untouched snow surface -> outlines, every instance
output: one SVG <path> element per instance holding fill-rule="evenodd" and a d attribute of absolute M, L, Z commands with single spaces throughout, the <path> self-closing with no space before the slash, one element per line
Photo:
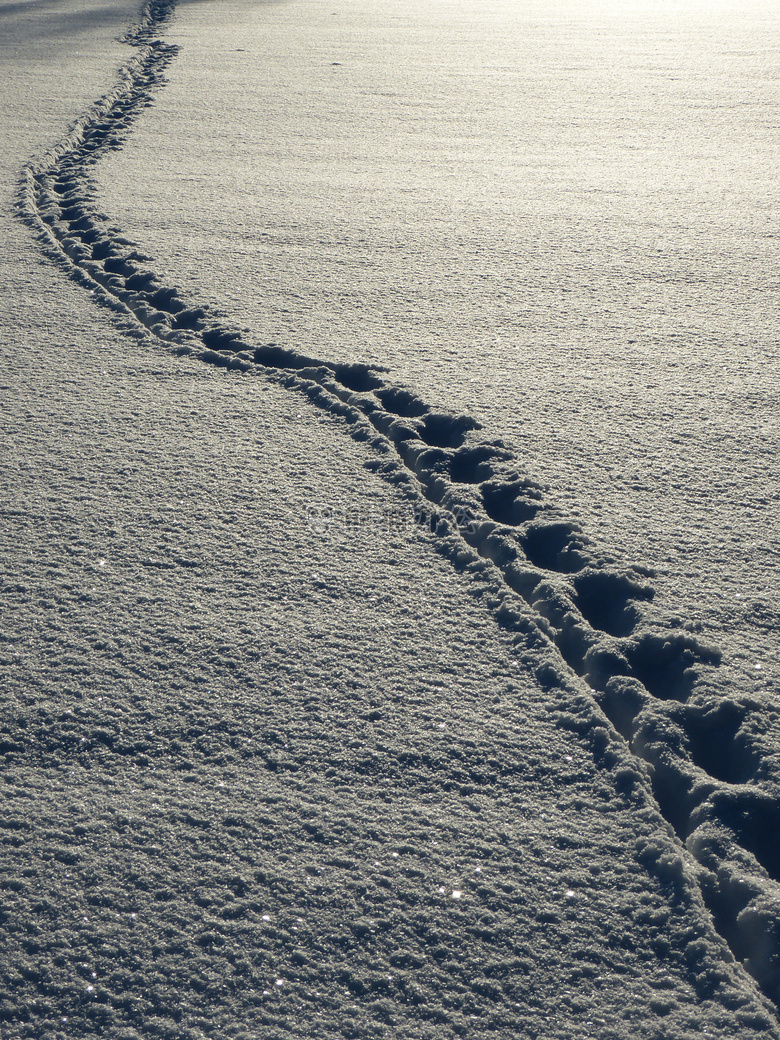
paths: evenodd
<path fill-rule="evenodd" d="M 693 3 L 582 17 L 583 5 L 544 7 L 380 4 L 155 3 L 149 6 L 27 2 L 0 7 L 6 102 L 3 123 L 3 583 L 2 1036 L 295 1036 L 764 1037 L 778 1034 L 778 776 L 776 515 L 774 350 L 769 52 L 770 12 L 742 19 L 725 3 L 715 24 Z"/>

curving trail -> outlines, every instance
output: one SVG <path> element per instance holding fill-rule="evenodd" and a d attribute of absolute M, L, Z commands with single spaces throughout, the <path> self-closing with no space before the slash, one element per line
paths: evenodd
<path fill-rule="evenodd" d="M 473 589 L 561 704 L 560 722 L 588 739 L 598 760 L 639 797 L 649 784 L 662 815 L 693 858 L 701 890 L 719 933 L 771 1001 L 780 1008 L 780 929 L 776 907 L 780 889 L 780 804 L 761 787 L 761 754 L 739 731 L 751 703 L 718 700 L 705 692 L 706 668 L 718 665 L 720 655 L 683 628 L 649 630 L 640 606 L 653 598 L 652 575 L 596 557 L 578 525 L 559 515 L 543 489 L 525 476 L 519 459 L 505 442 L 485 436 L 471 416 L 434 411 L 408 388 L 394 384 L 381 370 L 306 357 L 268 344 L 254 345 L 212 308 L 192 303 L 180 289 L 162 284 L 145 256 L 94 210 L 90 169 L 107 150 L 121 148 L 137 116 L 149 105 L 178 49 L 155 38 L 175 7 L 175 0 L 151 0 L 138 25 L 123 38 L 139 52 L 121 71 L 116 87 L 90 109 L 51 152 L 25 167 L 18 208 L 50 257 L 111 310 L 125 331 L 179 354 L 194 354 L 205 362 L 269 379 L 306 396 L 321 409 L 342 417 L 351 436 L 372 446 L 375 456 L 365 465 L 404 490 L 418 521 L 437 535 L 437 548 L 472 579 Z M 669 870 L 660 852 L 647 851 L 650 868 Z"/>

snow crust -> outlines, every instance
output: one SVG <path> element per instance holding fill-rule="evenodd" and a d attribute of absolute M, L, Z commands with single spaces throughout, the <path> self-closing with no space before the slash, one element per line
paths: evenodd
<path fill-rule="evenodd" d="M 401 380 L 393 354 L 267 336 L 267 317 L 248 312 L 226 280 L 247 286 L 235 214 L 242 184 L 223 194 L 217 220 L 205 189 L 167 192 L 152 139 L 173 142 L 172 160 L 196 172 L 210 121 L 187 139 L 180 128 L 203 99 L 192 83 L 200 62 L 224 54 L 215 40 L 251 42 L 295 25 L 299 45 L 311 31 L 299 5 L 220 7 L 156 5 L 122 38 L 136 50 L 116 78 L 106 57 L 121 50 L 88 5 L 72 3 L 70 29 L 93 48 L 77 55 L 67 33 L 34 31 L 35 5 L 25 6 L 6 44 L 17 62 L 9 142 L 31 94 L 40 126 L 21 135 L 3 176 L 15 274 L 8 300 L 5 578 L 3 754 L 6 760 L 7 1035 L 88 1035 L 106 1027 L 128 1036 L 239 1035 L 380 1035 L 697 1036 L 776 1035 L 778 854 L 776 707 L 764 642 L 748 690 L 695 620 L 657 612 L 659 573 L 651 566 L 618 562 L 572 497 L 547 486 L 495 410 L 447 406 L 448 380 L 434 383 L 425 358 Z M 81 87 L 55 104 L 35 76 L 46 56 Z M 197 221 L 215 262 L 168 233 L 182 219 Z M 227 95 L 256 90 L 253 73 L 227 65 Z M 9 219 L 19 168 L 29 155 L 15 206 L 28 225 Z M 39 264 L 32 229 L 48 260 Z"/>

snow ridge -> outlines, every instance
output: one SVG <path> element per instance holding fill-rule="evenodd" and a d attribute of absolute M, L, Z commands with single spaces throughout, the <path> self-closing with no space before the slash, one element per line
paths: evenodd
<path fill-rule="evenodd" d="M 651 571 L 620 567 L 593 552 L 579 525 L 559 515 L 543 488 L 528 478 L 513 450 L 503 441 L 486 437 L 472 416 L 433 410 L 410 389 L 393 383 L 382 370 L 361 364 L 336 364 L 268 344 L 254 345 L 210 307 L 193 305 L 178 288 L 165 285 L 153 271 L 150 260 L 94 209 L 89 170 L 107 150 L 121 148 L 135 118 L 149 105 L 178 49 L 154 37 L 176 7 L 174 0 L 148 0 L 139 23 L 122 38 L 139 52 L 120 72 L 117 85 L 79 119 L 55 149 L 24 167 L 18 210 L 38 236 L 47 254 L 112 310 L 123 330 L 184 356 L 270 380 L 305 395 L 319 407 L 342 417 L 351 435 L 374 449 L 366 466 L 401 489 L 440 551 L 472 578 L 473 588 L 514 642 L 519 655 L 560 702 L 559 721 L 591 742 L 595 755 L 640 805 L 649 784 L 665 821 L 693 858 L 694 874 L 718 932 L 775 1006 L 780 1006 L 780 918 L 775 910 L 780 892 L 780 805 L 759 788 L 761 757 L 739 732 L 748 706 L 701 693 L 701 680 L 721 656 L 682 627 L 651 631 L 643 621 L 641 603 L 652 600 Z M 651 869 L 667 877 L 678 872 L 681 881 L 692 864 L 670 856 L 670 846 L 642 852 Z"/>

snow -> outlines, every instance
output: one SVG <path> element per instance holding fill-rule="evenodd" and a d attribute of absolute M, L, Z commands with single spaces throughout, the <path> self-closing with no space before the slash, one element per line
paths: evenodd
<path fill-rule="evenodd" d="M 130 5 L 65 0 L 55 8 L 29 1 L 0 12 L 4 86 L 3 148 L 4 406 L 3 645 L 4 1028 L 9 1037 L 57 1035 L 67 1009 L 68 1035 L 310 1035 L 777 1036 L 778 716 L 773 671 L 780 596 L 772 567 L 776 524 L 772 211 L 769 50 L 777 12 L 757 4 L 748 18 L 725 3 L 717 25 L 699 4 L 621 7 L 386 3 L 181 4 L 170 19 L 116 41 L 137 13 Z M 101 990 L 85 1002 L 75 966 L 101 951 Z"/>

